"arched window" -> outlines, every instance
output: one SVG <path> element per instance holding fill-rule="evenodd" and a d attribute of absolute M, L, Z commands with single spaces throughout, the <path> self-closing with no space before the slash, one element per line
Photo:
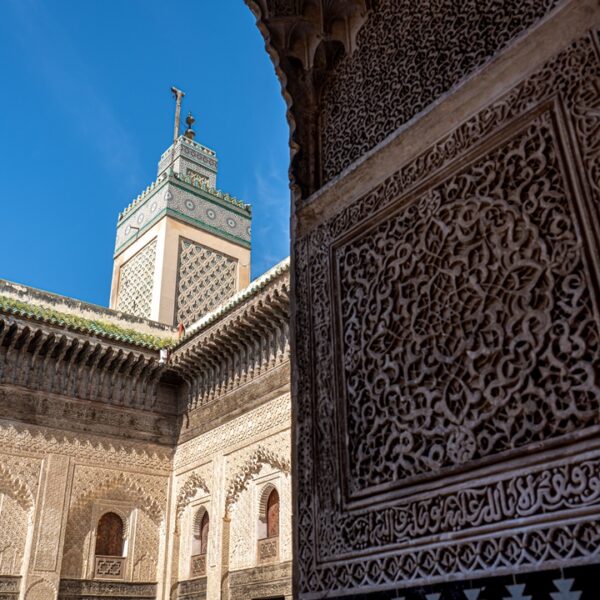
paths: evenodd
<path fill-rule="evenodd" d="M 257 547 L 257 563 L 260 565 L 273 563 L 279 561 L 279 533 L 280 499 L 277 489 L 270 483 L 263 488 L 260 500 L 259 511 L 258 536 Z"/>
<path fill-rule="evenodd" d="M 200 509 L 196 515 L 193 534 L 192 545 L 192 555 L 206 554 L 208 545 L 209 519 L 208 511 Z"/>
<path fill-rule="evenodd" d="M 194 578 L 206 576 L 206 565 L 208 544 L 209 524 L 209 514 L 205 507 L 201 507 L 195 514 L 193 526 L 192 545 L 192 553 L 190 567 L 190 577 Z"/>
<path fill-rule="evenodd" d="M 97 527 L 95 553 L 98 556 L 123 556 L 124 540 L 124 525 L 120 516 L 112 512 L 107 512 L 99 520 Z"/>
<path fill-rule="evenodd" d="M 266 510 L 267 538 L 277 537 L 279 534 L 279 496 L 277 490 L 273 489 L 269 494 L 266 505 Z"/>

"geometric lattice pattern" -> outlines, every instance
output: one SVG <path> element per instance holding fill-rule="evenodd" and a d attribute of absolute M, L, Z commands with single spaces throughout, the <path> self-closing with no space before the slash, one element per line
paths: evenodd
<path fill-rule="evenodd" d="M 236 291 L 237 260 L 189 240 L 180 238 L 179 259 L 175 322 L 188 326 L 232 296 Z"/>
<path fill-rule="evenodd" d="M 157 240 L 155 239 L 144 247 L 122 266 L 120 272 L 120 280 L 117 309 L 131 315 L 140 317 L 149 318 L 150 314 L 154 279 Z"/>

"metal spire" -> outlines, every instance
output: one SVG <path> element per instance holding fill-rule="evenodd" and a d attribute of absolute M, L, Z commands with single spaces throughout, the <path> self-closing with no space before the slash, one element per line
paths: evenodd
<path fill-rule="evenodd" d="M 173 86 L 171 90 L 176 100 L 175 120 L 174 127 L 174 134 L 173 143 L 177 140 L 179 136 L 180 124 L 180 115 L 182 98 L 184 97 L 185 93 L 177 88 Z"/>

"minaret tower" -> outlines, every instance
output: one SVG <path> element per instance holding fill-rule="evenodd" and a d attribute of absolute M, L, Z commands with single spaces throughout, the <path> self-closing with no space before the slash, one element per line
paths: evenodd
<path fill-rule="evenodd" d="M 176 88 L 172 88 L 176 103 L 173 144 L 164 152 L 159 161 L 157 179 L 120 214 L 118 219 L 110 304 L 111 308 L 171 325 L 183 324 L 188 326 L 248 285 L 250 277 L 250 244 L 251 206 L 217 190 L 217 158 L 215 152 L 195 141 L 195 133 L 192 128 L 195 121 L 190 112 L 186 120 L 187 129 L 183 135 L 179 135 L 181 103 L 184 93 Z"/>

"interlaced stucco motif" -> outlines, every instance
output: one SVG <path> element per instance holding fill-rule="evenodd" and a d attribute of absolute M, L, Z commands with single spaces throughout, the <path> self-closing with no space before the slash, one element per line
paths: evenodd
<path fill-rule="evenodd" d="M 118 301 L 116 309 L 135 316 L 149 318 L 153 291 L 157 241 L 155 239 L 138 252 L 122 266 L 120 272 Z"/>
<path fill-rule="evenodd" d="M 185 509 L 198 493 L 200 490 L 209 495 L 210 490 L 203 476 L 199 472 L 194 472 L 186 478 L 183 483 L 180 484 L 177 495 L 176 513 L 178 519 L 181 517 Z"/>
<path fill-rule="evenodd" d="M 561 175 L 550 118 L 544 115 L 513 141 L 419 198 L 413 203 L 338 252 L 345 381 L 348 416 L 349 461 L 353 491 L 454 465 L 575 430 L 598 421 L 600 394 L 595 374 L 600 366 L 597 328 L 591 308 L 579 243 L 568 207 L 568 195 Z"/>
<path fill-rule="evenodd" d="M 259 446 L 250 454 L 241 466 L 235 473 L 228 485 L 225 504 L 227 509 L 236 502 L 239 496 L 248 486 L 253 477 L 259 473 L 264 465 L 269 465 L 273 468 L 281 471 L 289 473 L 291 469 L 290 461 L 286 457 L 278 455 L 277 453 L 263 446 Z"/>
<path fill-rule="evenodd" d="M 168 473 L 174 451 L 154 445 L 109 439 L 89 434 L 80 436 L 67 432 L 29 425 L 25 426 L 8 423 L 0 423 L 0 444 L 5 450 L 12 449 L 18 452 L 54 453 L 68 455 L 91 461 L 99 465 L 126 466 Z M 28 482 L 36 483 L 39 478 L 40 459 L 26 459 L 31 466 L 21 472 L 27 477 Z M 25 459 L 18 459 L 4 455 L 2 459 L 6 465 L 9 460 L 23 463 Z"/>
<path fill-rule="evenodd" d="M 556 562 L 596 561 L 599 554 L 597 449 L 586 442 L 589 461 L 565 466 L 565 452 L 575 452 L 574 441 L 598 424 L 598 332 L 592 297 L 596 283 L 597 230 L 593 226 L 599 200 L 597 176 L 600 159 L 597 112 L 600 71 L 596 33 L 589 33 L 409 161 L 372 190 L 296 241 L 296 361 L 299 380 L 295 429 L 298 502 L 296 518 L 300 597 L 318 597 L 326 593 L 407 586 L 521 570 Z M 341 504 L 338 484 L 346 485 L 346 505 Z M 544 467 L 555 444 L 554 466 Z M 517 463 L 499 458 L 517 456 Z"/>
<path fill-rule="evenodd" d="M 230 515 L 231 523 L 230 527 L 229 556 L 229 563 L 231 570 L 235 570 L 249 568 L 255 565 L 256 523 L 259 515 L 254 515 L 252 509 L 252 497 L 251 490 L 247 489 L 242 492 L 236 502 L 230 509 Z"/>
<path fill-rule="evenodd" d="M 452 0 L 401 2 L 394 0 L 378 0 L 367 21 L 359 33 L 357 47 L 353 54 L 344 57 L 327 82 L 323 95 L 321 142 L 323 149 L 323 175 L 326 182 L 372 148 L 487 61 L 514 38 L 545 15 L 558 4 L 558 0 L 526 0 L 497 2 L 493 0 L 462 0 L 459 11 Z"/>
<path fill-rule="evenodd" d="M 181 238 L 179 249 L 179 260 L 177 290 L 176 322 L 190 325 L 212 309 L 217 307 L 234 294 L 236 290 L 237 260 L 197 243 Z"/>
<path fill-rule="evenodd" d="M 18 502 L 12 497 L 7 494 L 0 492 L 0 575 L 14 575 L 16 576 L 21 574 L 21 565 L 25 548 L 25 544 L 28 527 L 28 511 Z"/>
<path fill-rule="evenodd" d="M 178 446 L 175 453 L 174 468 L 179 469 L 198 461 L 198 457 L 203 457 L 231 446 L 232 447 L 243 442 L 252 442 L 264 438 L 273 427 L 289 426 L 290 420 L 290 394 L 286 393 L 271 401 L 251 411 L 246 412 L 242 417 L 213 429 L 206 433 Z"/>
<path fill-rule="evenodd" d="M 40 466 L 40 461 L 32 458 L 3 454 L 0 466 L 0 493 L 4 493 L 11 497 L 27 512 L 34 508 L 35 496 L 38 485 Z"/>
<path fill-rule="evenodd" d="M 92 536 L 92 518 L 94 501 L 100 499 L 104 501 L 127 501 L 139 509 L 136 537 L 143 541 L 141 547 L 136 546 L 136 554 L 134 558 L 134 573 L 142 574 L 154 569 L 158 558 L 158 538 L 164 518 L 163 508 L 166 502 L 167 478 L 160 476 L 154 476 L 137 473 L 115 473 L 107 469 L 87 467 L 82 465 L 76 468 L 65 536 L 62 577 L 82 577 L 86 552 Z"/>
<path fill-rule="evenodd" d="M 148 514 L 144 511 L 138 511 L 137 517 L 136 530 L 135 550 L 133 560 L 132 577 L 134 581 L 138 581 L 147 582 L 156 580 L 156 575 L 157 563 L 159 555 L 159 530 Z"/>

